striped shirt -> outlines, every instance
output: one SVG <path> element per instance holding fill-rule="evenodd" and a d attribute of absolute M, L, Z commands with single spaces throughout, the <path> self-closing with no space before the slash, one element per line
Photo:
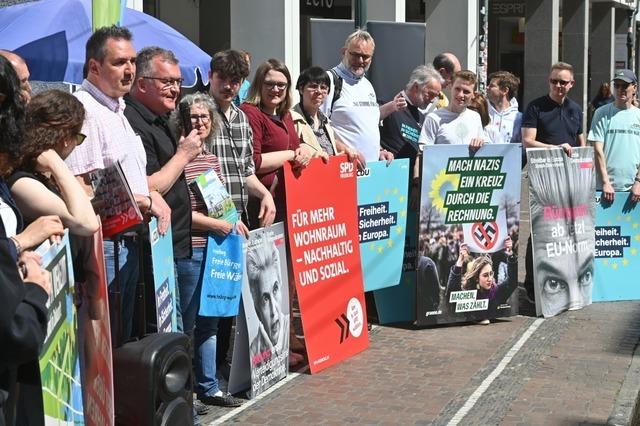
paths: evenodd
<path fill-rule="evenodd" d="M 74 175 L 81 175 L 113 165 L 116 161 L 120 161 L 124 174 L 133 194 L 149 195 L 146 172 L 146 156 L 141 139 L 136 134 L 124 115 L 125 102 L 122 98 L 115 99 L 106 95 L 88 80 L 84 80 L 80 89 L 74 94 L 82 103 L 86 112 L 86 117 L 81 132 L 87 136 L 83 144 L 76 147 L 65 161 L 67 165 Z"/>
<path fill-rule="evenodd" d="M 185 166 L 184 171 L 189 188 L 189 194 L 192 211 L 201 213 L 208 216 L 208 210 L 206 205 L 192 182 L 199 175 L 211 169 L 213 169 L 224 184 L 225 180 L 221 174 L 220 164 L 216 156 L 205 151 Z M 192 247 L 196 248 L 205 247 L 207 235 L 207 231 L 195 230 L 193 228 L 191 233 L 192 239 Z"/>
<path fill-rule="evenodd" d="M 220 163 L 221 171 L 227 189 L 233 200 L 239 215 L 246 211 L 248 196 L 245 186 L 245 178 L 255 174 L 255 165 L 253 159 L 253 150 L 252 146 L 253 134 L 246 115 L 231 103 L 229 121 L 219 109 L 217 116 L 219 124 L 215 133 L 209 142 L 207 149 L 218 157 Z"/>

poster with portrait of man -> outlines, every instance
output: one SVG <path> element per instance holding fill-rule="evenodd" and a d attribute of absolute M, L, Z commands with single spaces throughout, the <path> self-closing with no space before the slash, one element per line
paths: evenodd
<path fill-rule="evenodd" d="M 234 393 L 248 389 L 250 398 L 254 398 L 287 376 L 288 368 L 289 339 L 290 321 L 288 283 L 287 254 L 284 231 L 284 226 L 281 222 L 268 227 L 252 231 L 246 245 L 245 271 L 243 279 L 241 309 L 237 320 L 232 367 L 229 383 L 229 392 Z"/>
<path fill-rule="evenodd" d="M 518 238 L 521 176 L 521 148 L 519 144 L 488 144 L 473 153 L 467 145 L 434 145 L 425 147 L 421 171 L 421 198 L 419 216 L 416 267 L 416 325 L 429 325 L 482 320 L 517 314 L 517 298 L 514 294 L 517 284 L 517 245 Z"/>
<path fill-rule="evenodd" d="M 532 231 L 534 283 L 536 306 L 536 314 L 551 317 L 563 311 L 579 309 L 591 304 L 594 275 L 595 231 L 595 180 L 594 155 L 592 147 L 573 148 L 571 158 L 560 148 L 544 149 L 526 149 L 529 167 L 531 227 Z"/>

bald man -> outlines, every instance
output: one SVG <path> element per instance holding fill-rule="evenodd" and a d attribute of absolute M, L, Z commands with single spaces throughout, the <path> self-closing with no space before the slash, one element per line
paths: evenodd
<path fill-rule="evenodd" d="M 30 73 L 26 63 L 23 58 L 16 54 L 12 52 L 5 50 L 0 49 L 0 55 L 5 57 L 11 63 L 15 70 L 20 80 L 21 85 L 21 89 L 26 102 L 30 102 L 32 88 L 29 82 Z"/>
<path fill-rule="evenodd" d="M 445 52 L 436 56 L 433 60 L 433 66 L 440 74 L 444 80 L 444 84 L 442 86 L 443 91 L 441 93 L 440 100 L 437 101 L 436 108 L 443 108 L 448 106 L 449 102 L 448 98 L 451 94 L 450 89 L 452 83 L 453 75 L 461 70 L 461 66 L 457 57 L 453 53 Z"/>

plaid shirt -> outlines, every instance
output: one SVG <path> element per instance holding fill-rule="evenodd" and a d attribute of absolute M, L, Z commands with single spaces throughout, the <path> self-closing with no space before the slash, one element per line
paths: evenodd
<path fill-rule="evenodd" d="M 226 187 L 233 200 L 239 215 L 246 212 L 248 196 L 245 186 L 245 178 L 255 174 L 255 167 L 253 159 L 253 148 L 252 144 L 253 136 L 251 128 L 245 114 L 231 103 L 230 108 L 230 120 L 217 108 L 219 125 L 208 146 L 208 150 L 217 156 L 219 160 Z"/>

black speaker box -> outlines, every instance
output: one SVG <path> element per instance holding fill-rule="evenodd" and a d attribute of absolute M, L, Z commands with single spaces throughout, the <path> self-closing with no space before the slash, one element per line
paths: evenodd
<path fill-rule="evenodd" d="M 192 368 L 188 335 L 180 333 L 157 333 L 148 335 L 137 341 L 127 343 L 113 351 L 115 411 L 115 425 L 120 426 L 185 426 L 193 424 L 192 402 Z"/>

